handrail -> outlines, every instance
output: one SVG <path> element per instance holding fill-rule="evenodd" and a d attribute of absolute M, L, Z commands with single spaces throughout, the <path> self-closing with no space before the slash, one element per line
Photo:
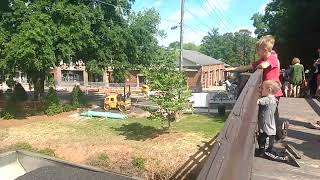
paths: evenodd
<path fill-rule="evenodd" d="M 262 70 L 258 70 L 251 75 L 234 106 L 232 112 L 231 112 L 212 149 L 209 157 L 196 180 L 247 180 L 251 179 L 252 162 L 254 155 L 254 134 L 257 123 L 258 111 L 257 100 L 259 97 L 258 88 L 262 81 Z"/>

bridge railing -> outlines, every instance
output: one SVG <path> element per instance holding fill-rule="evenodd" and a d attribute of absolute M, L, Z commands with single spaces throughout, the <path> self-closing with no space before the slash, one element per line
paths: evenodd
<path fill-rule="evenodd" d="M 213 146 L 209 156 L 197 179 L 198 180 L 247 180 L 251 179 L 252 161 L 253 161 L 254 153 L 255 131 L 257 123 L 258 111 L 257 100 L 259 97 L 258 88 L 262 81 L 262 70 L 257 70 L 249 78 L 235 104 L 232 111 L 227 119 L 224 127 L 221 131 Z"/>

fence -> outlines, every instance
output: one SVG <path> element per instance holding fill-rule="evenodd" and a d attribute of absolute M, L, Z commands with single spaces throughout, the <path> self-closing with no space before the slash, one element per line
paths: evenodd
<path fill-rule="evenodd" d="M 257 90 L 262 80 L 262 70 L 258 70 L 253 74 L 251 75 L 237 100 L 235 105 L 217 139 L 215 144 L 214 144 L 209 157 L 201 171 L 197 179 L 198 180 L 247 180 L 251 179 L 251 175 L 252 163 L 254 155 L 254 133 L 257 123 L 258 106 L 256 102 L 259 96 Z"/>

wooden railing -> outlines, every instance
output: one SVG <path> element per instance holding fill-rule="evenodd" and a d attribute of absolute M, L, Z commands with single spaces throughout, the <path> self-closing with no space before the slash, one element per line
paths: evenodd
<path fill-rule="evenodd" d="M 262 81 L 262 70 L 258 70 L 251 75 L 236 102 L 231 113 L 230 114 L 214 145 L 213 146 L 209 156 L 197 179 L 198 180 L 247 180 L 251 179 L 252 161 L 253 161 L 254 153 L 255 131 L 257 123 L 258 111 L 257 100 L 259 96 L 258 92 L 258 88 Z"/>

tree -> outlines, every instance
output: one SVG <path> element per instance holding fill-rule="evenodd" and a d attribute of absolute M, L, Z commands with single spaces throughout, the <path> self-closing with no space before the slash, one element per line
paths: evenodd
<path fill-rule="evenodd" d="M 267 34 L 268 30 L 268 28 L 266 24 L 264 23 L 263 18 L 264 16 L 263 15 L 259 13 L 255 13 L 252 17 L 251 20 L 253 20 L 253 26 L 255 27 L 255 31 L 254 32 L 257 36 L 259 38 L 262 36 Z"/>
<path fill-rule="evenodd" d="M 202 39 L 202 43 L 200 47 L 200 51 L 205 54 L 212 57 L 217 59 L 221 59 L 222 61 L 231 65 L 249 64 L 251 62 L 255 60 L 255 45 L 256 39 L 250 36 L 250 34 L 246 31 L 244 32 L 226 33 L 222 35 L 219 34 L 218 29 L 214 29 L 206 36 Z"/>
<path fill-rule="evenodd" d="M 198 46 L 195 44 L 190 42 L 188 43 L 184 43 L 183 45 L 183 49 L 186 50 L 200 51 L 200 46 Z M 180 42 L 176 41 L 171 43 L 170 43 L 168 47 L 172 49 L 180 49 Z"/>
<path fill-rule="evenodd" d="M 318 54 L 316 51 L 319 47 L 320 35 L 320 24 L 316 22 L 314 17 L 319 17 L 320 13 L 319 9 L 320 1 L 315 0 L 305 1 L 273 0 L 266 6 L 264 15 L 254 15 L 253 18 L 256 22 L 254 25 L 259 36 L 266 34 L 270 34 L 276 36 L 276 41 L 275 48 L 279 55 L 282 66 L 286 66 L 290 64 L 291 59 L 294 57 L 299 57 L 302 61 L 302 63 L 308 67 L 312 67 L 313 60 L 317 58 Z"/>
<path fill-rule="evenodd" d="M 115 68 L 115 72 L 125 73 L 125 71 L 138 65 L 142 65 L 146 66 L 150 64 L 154 53 L 157 48 L 157 42 L 156 35 L 159 33 L 158 26 L 160 22 L 159 14 L 153 9 L 147 10 L 137 13 L 131 13 L 130 9 L 134 0 L 122 0 L 118 1 L 110 0 L 103 0 L 107 3 L 91 0 L 64 0 L 60 1 L 50 0 L 34 0 L 30 1 L 22 0 L 11 0 L 13 1 L 1 2 L 0 15 L 0 71 L 2 79 L 14 76 L 17 71 L 25 72 L 28 76 L 29 80 L 34 86 L 36 99 L 44 90 L 44 80 L 51 67 L 57 65 L 62 61 L 66 63 L 73 62 L 80 60 L 85 61 L 87 70 L 94 73 L 102 74 L 103 70 L 111 66 Z"/>
<path fill-rule="evenodd" d="M 43 13 L 39 12 L 33 14 L 24 22 L 19 26 L 18 31 L 6 45 L 5 50 L 6 68 L 12 68 L 13 72 L 18 69 L 24 71 L 31 79 L 33 83 L 34 87 L 34 97 L 37 98 L 41 92 L 43 94 L 45 75 L 49 69 L 54 66 L 55 62 L 55 57 L 53 44 L 55 40 L 55 36 L 56 30 L 54 25 L 50 17 Z"/>
<path fill-rule="evenodd" d="M 155 112 L 151 111 L 154 116 L 159 117 L 167 121 L 169 126 L 171 122 L 175 121 L 177 118 L 177 114 L 187 107 L 188 99 L 191 95 L 187 88 L 186 78 L 184 74 L 176 70 L 176 59 L 175 52 L 160 48 L 158 49 L 154 58 L 154 63 L 148 68 L 144 68 L 143 72 L 149 84 L 152 89 L 160 91 L 159 95 L 155 96 L 152 96 L 149 98 L 159 106 L 159 110 Z"/>

